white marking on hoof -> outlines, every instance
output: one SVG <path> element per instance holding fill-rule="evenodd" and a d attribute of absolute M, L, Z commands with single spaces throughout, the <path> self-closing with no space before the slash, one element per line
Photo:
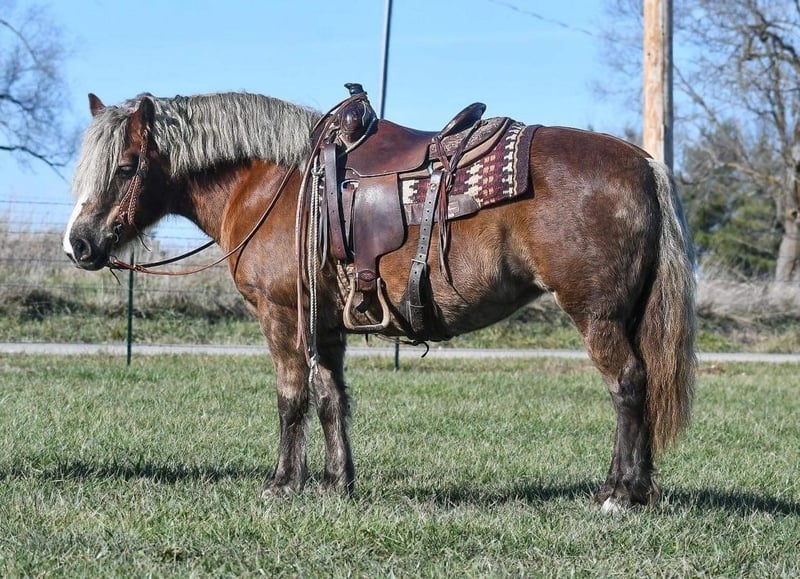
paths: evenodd
<path fill-rule="evenodd" d="M 601 512 L 605 514 L 612 514 L 623 511 L 625 509 L 610 497 L 609 496 L 604 502 L 601 508 Z"/>

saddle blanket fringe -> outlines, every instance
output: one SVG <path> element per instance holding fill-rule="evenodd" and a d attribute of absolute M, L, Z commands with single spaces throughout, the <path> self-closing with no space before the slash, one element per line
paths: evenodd
<path fill-rule="evenodd" d="M 507 200 L 526 193 L 529 188 L 529 154 L 533 135 L 538 126 L 527 126 L 519 122 L 511 122 L 503 135 L 489 152 L 471 164 L 456 169 L 452 187 L 449 192 L 448 218 L 454 218 L 471 214 L 484 207 Z M 429 177 L 417 177 L 405 178 L 400 176 L 402 199 L 408 225 L 419 225 L 425 199 L 430 181 Z"/>

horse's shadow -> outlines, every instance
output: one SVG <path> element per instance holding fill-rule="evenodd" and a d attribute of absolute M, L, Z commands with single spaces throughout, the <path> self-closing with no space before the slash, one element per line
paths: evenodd
<path fill-rule="evenodd" d="M 738 513 L 761 512 L 780 515 L 800 515 L 800 503 L 769 496 L 750 491 L 734 492 L 711 489 L 683 490 L 677 488 L 668 493 L 670 503 L 678 505 L 689 505 L 693 508 L 711 511 L 717 511 L 721 510 Z"/>
<path fill-rule="evenodd" d="M 514 502 L 521 502 L 530 504 L 550 502 L 561 499 L 590 501 L 597 486 L 592 481 L 585 480 L 573 483 L 561 485 L 535 484 L 519 484 L 503 487 L 483 485 L 453 485 L 449 486 L 429 485 L 411 485 L 400 488 L 400 492 L 408 498 L 420 502 L 428 502 L 443 506 L 458 506 L 467 505 L 485 507 Z"/>
<path fill-rule="evenodd" d="M 16 466 L 10 468 L 0 465 L 0 481 L 16 478 L 28 479 L 33 476 L 43 481 L 81 481 L 118 479 L 128 481 L 140 479 L 147 479 L 159 484 L 172 485 L 188 481 L 202 481 L 213 483 L 225 480 L 263 478 L 272 473 L 261 468 L 236 465 L 215 466 L 211 465 L 193 465 L 176 462 L 160 463 L 149 460 L 98 462 L 82 459 L 74 459 L 69 461 L 55 462 L 51 464 L 39 466 L 33 460 L 30 467 Z"/>
<path fill-rule="evenodd" d="M 235 465 L 195 465 L 176 463 L 159 463 L 147 460 L 100 463 L 79 459 L 65 462 L 58 462 L 45 466 L 14 466 L 0 465 L 0 482 L 12 479 L 29 479 L 33 476 L 42 481 L 78 481 L 118 479 L 127 480 L 147 479 L 159 484 L 171 485 L 189 481 L 214 483 L 226 480 L 265 480 L 273 471 L 262 467 Z M 599 481 L 585 479 L 565 484 L 551 484 L 540 482 L 523 482 L 505 486 L 481 484 L 435 485 L 400 484 L 396 489 L 411 501 L 432 503 L 445 507 L 468 505 L 483 507 L 514 502 L 523 502 L 533 505 L 562 499 L 589 502 L 599 486 Z M 726 511 L 738 514 L 761 512 L 773 514 L 800 516 L 800 503 L 751 491 L 723 491 L 711 488 L 689 490 L 676 487 L 665 490 L 665 508 L 678 507 L 710 511 Z M 397 474 L 394 483 L 411 478 Z"/>
<path fill-rule="evenodd" d="M 585 479 L 567 484 L 551 484 L 539 482 L 523 482 L 499 488 L 477 485 L 461 485 L 446 487 L 430 485 L 424 486 L 407 486 L 400 491 L 413 500 L 430 502 L 443 506 L 469 505 L 482 507 L 519 501 L 533 505 L 559 500 L 591 502 L 600 485 L 600 481 Z M 659 508 L 664 512 L 674 509 L 686 508 L 707 511 L 725 511 L 736 514 L 759 512 L 782 515 L 800 515 L 800 503 L 746 490 L 732 492 L 709 488 L 691 490 L 678 487 L 665 489 L 665 496 Z"/>

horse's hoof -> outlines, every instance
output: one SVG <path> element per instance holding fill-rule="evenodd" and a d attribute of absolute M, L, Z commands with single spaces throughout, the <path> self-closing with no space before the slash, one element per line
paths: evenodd
<path fill-rule="evenodd" d="M 593 502 L 593 507 L 600 510 L 601 513 L 610 515 L 627 511 L 631 509 L 632 503 L 630 495 L 626 492 L 624 488 L 614 488 L 609 486 L 605 486 L 595 494 Z"/>
<path fill-rule="evenodd" d="M 618 502 L 612 497 L 608 497 L 601 505 L 600 509 L 603 514 L 607 514 L 611 515 L 622 512 L 628 510 L 629 506 L 627 505 L 623 505 Z"/>
<path fill-rule="evenodd" d="M 596 496 L 594 502 L 595 508 L 598 508 L 603 514 L 612 515 L 625 512 L 634 511 L 650 508 L 657 502 L 656 497 L 652 494 L 648 497 L 637 499 L 625 493 L 615 493 L 607 494 L 603 493 L 602 496 Z"/>
<path fill-rule="evenodd" d="M 261 498 L 265 500 L 280 498 L 287 498 L 295 496 L 299 494 L 299 490 L 294 488 L 290 485 L 284 484 L 277 484 L 272 483 L 268 484 L 265 484 L 261 492 Z"/>

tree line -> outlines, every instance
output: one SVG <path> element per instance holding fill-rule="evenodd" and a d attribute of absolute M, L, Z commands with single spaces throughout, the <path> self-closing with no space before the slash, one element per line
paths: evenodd
<path fill-rule="evenodd" d="M 676 175 L 680 185 L 701 271 L 715 276 L 800 281 L 800 0 L 673 0 L 674 48 Z M 640 78 L 643 0 L 607 0 L 608 18 L 601 31 L 606 50 L 604 62 L 628 103 L 642 89 L 631 80 Z"/>

